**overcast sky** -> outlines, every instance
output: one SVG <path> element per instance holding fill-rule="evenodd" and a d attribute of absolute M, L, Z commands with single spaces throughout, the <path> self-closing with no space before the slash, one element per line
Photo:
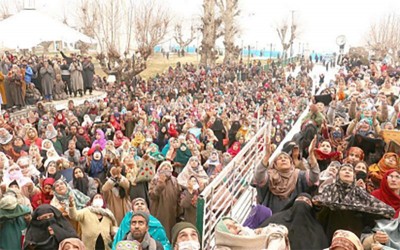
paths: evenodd
<path fill-rule="evenodd" d="M 246 46 L 249 45 L 260 48 L 268 48 L 272 42 L 276 48 L 279 49 L 279 42 L 277 34 L 275 30 L 276 24 L 285 18 L 290 20 L 291 12 L 294 11 L 294 16 L 301 28 L 301 36 L 295 41 L 294 51 L 297 52 L 300 44 L 300 50 L 304 44 L 308 44 L 310 50 L 315 50 L 321 52 L 329 52 L 337 50 L 337 46 L 334 41 L 338 35 L 345 35 L 347 39 L 347 46 L 353 46 L 365 44 L 365 35 L 371 23 L 388 13 L 395 12 L 400 13 L 400 0 L 382 0 L 378 1 L 366 0 L 280 0 L 273 1 L 269 0 L 239 0 L 241 11 L 238 21 L 241 32 L 237 40 L 237 44 Z M 202 11 L 202 0 L 158 0 L 163 2 L 173 12 L 176 19 L 182 20 L 186 23 L 193 19 L 199 18 Z M 35 3 L 37 8 L 46 13 L 53 16 L 59 16 L 81 0 L 36 0 Z"/>

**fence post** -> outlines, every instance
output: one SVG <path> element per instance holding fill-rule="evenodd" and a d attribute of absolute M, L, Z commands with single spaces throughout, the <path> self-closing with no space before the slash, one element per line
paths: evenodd
<path fill-rule="evenodd" d="M 196 226 L 199 232 L 199 234 L 201 245 L 201 249 L 205 248 L 204 247 L 204 241 L 203 243 L 204 235 L 204 224 L 205 206 L 205 201 L 203 196 L 199 196 L 198 200 L 197 201 L 196 220 Z"/>

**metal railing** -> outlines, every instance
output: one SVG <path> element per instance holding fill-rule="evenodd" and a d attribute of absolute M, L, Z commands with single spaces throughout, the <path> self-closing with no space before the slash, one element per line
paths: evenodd
<path fill-rule="evenodd" d="M 215 243 L 214 230 L 219 219 L 223 216 L 228 216 L 232 217 L 242 224 L 250 212 L 252 205 L 256 203 L 256 189 L 249 185 L 254 175 L 254 169 L 261 161 L 264 154 L 264 148 L 266 136 L 270 135 L 271 127 L 271 121 L 260 120 L 259 111 L 257 110 L 258 115 L 257 124 L 257 133 L 223 170 L 204 190 L 201 194 L 197 202 L 197 220 L 196 225 L 200 233 L 202 249 L 207 250 L 214 249 Z M 307 107 L 301 114 L 291 129 L 270 157 L 270 165 L 279 152 L 281 152 L 283 146 L 287 141 L 291 140 L 296 133 L 300 131 L 302 122 L 304 118 L 309 112 L 309 108 L 307 104 Z M 316 94 L 316 86 L 317 82 L 314 82 L 311 91 L 312 96 L 313 95 L 322 93 L 320 88 Z"/>
<path fill-rule="evenodd" d="M 270 123 L 264 125 L 239 153 L 217 176 L 204 190 L 199 197 L 197 205 L 197 226 L 201 233 L 202 249 L 212 249 L 214 245 L 214 229 L 220 217 L 225 216 L 230 216 L 241 221 L 245 219 L 249 213 L 251 208 L 249 205 L 255 202 L 256 190 L 249 185 L 253 177 L 254 168 L 261 160 L 263 156 L 266 135 L 270 132 Z"/>

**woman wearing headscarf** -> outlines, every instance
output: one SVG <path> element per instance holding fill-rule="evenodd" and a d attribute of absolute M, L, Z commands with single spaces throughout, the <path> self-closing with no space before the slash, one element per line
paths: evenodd
<path fill-rule="evenodd" d="M 86 250 L 86 248 L 83 242 L 77 238 L 66 238 L 68 239 L 64 239 L 59 245 L 59 246 L 58 250 L 72 250 L 70 249 L 79 250 Z"/>
<path fill-rule="evenodd" d="M 330 141 L 326 140 L 319 143 L 318 148 L 314 149 L 318 163 L 321 172 L 325 170 L 329 165 L 331 161 L 337 161 L 341 160 L 343 156 L 342 156 L 341 152 L 335 151 L 332 148 Z"/>
<path fill-rule="evenodd" d="M 84 171 L 83 169 L 79 167 L 74 167 L 73 172 L 72 181 L 69 182 L 69 186 L 73 189 L 76 189 L 80 191 L 84 194 L 89 197 L 93 197 L 96 193 L 97 192 L 93 178 L 88 176 Z"/>
<path fill-rule="evenodd" d="M 246 219 L 243 223 L 244 228 L 245 227 L 248 227 L 252 229 L 256 229 L 257 228 L 266 220 L 272 216 L 272 210 L 262 205 L 256 205 L 251 209 L 250 213 Z"/>
<path fill-rule="evenodd" d="M 107 139 L 106 141 L 104 133 L 101 129 L 97 129 L 96 131 L 95 138 L 96 140 L 93 141 L 92 148 L 96 148 L 94 147 L 99 146 L 101 150 L 104 150 L 106 145 Z"/>
<path fill-rule="evenodd" d="M 208 183 L 209 182 L 209 178 L 207 174 L 201 165 L 200 161 L 197 157 L 193 156 L 194 157 L 191 157 L 181 173 L 178 175 L 177 180 L 179 184 L 182 188 L 187 188 L 187 184 L 189 179 L 191 176 L 195 176 L 199 182 L 200 188 L 204 188 Z"/>
<path fill-rule="evenodd" d="M 216 225 L 215 234 L 215 242 L 217 250 L 252 250 L 256 249 L 279 250 L 290 250 L 290 246 L 288 236 L 288 230 L 284 225 L 271 224 L 264 228 L 255 230 L 249 229 L 251 228 L 241 226 L 237 221 L 229 217 L 222 217 Z"/>
<path fill-rule="evenodd" d="M 334 233 L 333 237 L 331 245 L 330 244 L 329 250 L 364 250 L 359 238 L 353 232 L 345 230 L 338 230 Z"/>
<path fill-rule="evenodd" d="M 394 218 L 398 218 L 399 217 L 400 209 L 400 170 L 396 170 L 392 169 L 385 173 L 381 181 L 381 184 L 380 189 L 375 190 L 370 194 L 372 195 L 390 206 L 396 211 Z"/>
<path fill-rule="evenodd" d="M 389 249 L 387 250 L 396 249 L 400 249 L 400 230 L 399 232 L 400 224 L 400 220 L 398 217 L 397 219 L 387 220 L 388 219 L 377 220 L 375 228 L 373 228 L 372 232 L 368 234 L 362 234 L 361 239 L 362 243 L 365 250 L 369 250 L 373 249 L 372 246 L 377 246 L 377 249 Z M 378 248 L 383 247 L 385 248 Z"/>
<path fill-rule="evenodd" d="M 43 174 L 42 172 L 42 178 L 52 178 L 56 181 L 60 179 L 64 179 L 64 178 L 59 170 L 58 171 L 57 164 L 57 160 L 59 159 L 54 158 L 50 158 L 46 160 L 44 166 L 45 170 Z"/>
<path fill-rule="evenodd" d="M 19 204 L 17 199 L 16 194 L 13 190 L 9 190 L 4 193 L 2 198 L 0 200 L 0 233 L 1 237 L 0 244 L 0 249 L 21 249 L 21 242 L 22 232 L 27 226 L 30 220 L 30 216 L 31 210 L 26 206 Z"/>
<path fill-rule="evenodd" d="M 178 203 L 180 192 L 180 188 L 176 179 L 173 175 L 172 177 L 173 168 L 170 162 L 166 161 L 161 163 L 158 169 L 156 174 L 150 183 L 149 189 L 150 203 L 150 210 L 151 214 L 160 220 L 166 231 L 168 237 L 171 241 L 171 233 L 172 227 L 176 224 L 176 220 L 178 216 Z"/>
<path fill-rule="evenodd" d="M 210 156 L 203 165 L 206 170 L 208 176 L 211 178 L 215 177 L 221 170 L 222 172 L 222 164 L 220 163 L 218 151 L 214 150 L 211 154 Z"/>
<path fill-rule="evenodd" d="M 71 189 L 71 187 L 64 180 L 60 179 L 54 182 L 53 186 L 54 196 L 50 204 L 51 205 L 59 210 L 64 214 L 67 215 L 68 213 L 67 207 L 69 204 L 69 200 L 70 196 L 73 196 L 75 205 L 78 210 L 84 208 L 89 200 L 90 200 L 90 198 L 77 189 Z"/>
<path fill-rule="evenodd" d="M 76 232 L 68 221 L 64 217 L 60 211 L 56 208 L 50 205 L 45 204 L 38 207 L 34 212 L 26 233 L 24 245 L 24 249 L 35 249 L 39 250 L 41 249 L 45 250 L 50 249 L 58 249 L 59 245 L 64 239 L 71 238 L 78 238 Z"/>
<path fill-rule="evenodd" d="M 80 210 L 77 210 L 74 204 L 73 198 L 70 199 L 69 212 L 71 219 L 78 221 L 81 227 L 82 233 L 82 240 L 85 246 L 89 249 L 104 249 L 109 250 L 112 241 L 112 237 L 116 232 L 117 222 L 113 214 L 110 210 L 106 208 L 106 204 L 101 194 L 96 194 L 91 199 L 88 206 Z"/>
<path fill-rule="evenodd" d="M 120 130 L 119 130 L 115 133 L 113 141 L 116 148 L 118 148 L 125 142 L 123 141 L 127 141 L 129 144 L 129 139 L 122 134 L 124 133 Z"/>
<path fill-rule="evenodd" d="M 53 195 L 52 188 L 55 181 L 53 178 L 47 178 L 42 181 L 41 182 L 41 186 L 40 191 L 31 197 L 31 202 L 33 210 L 34 210 L 43 204 L 50 204 L 51 200 L 53 199 Z"/>
<path fill-rule="evenodd" d="M 231 146 L 227 151 L 232 157 L 234 157 L 240 152 L 241 148 L 240 143 L 238 142 L 234 142 Z"/>
<path fill-rule="evenodd" d="M 271 209 L 275 213 L 281 211 L 288 204 L 297 197 L 299 193 L 305 192 L 318 181 L 320 171 L 314 151 L 316 140 L 316 136 L 311 143 L 309 150 L 309 161 L 310 169 L 304 171 L 296 169 L 290 156 L 284 152 L 279 153 L 272 162 L 272 166 L 269 166 L 269 159 L 271 155 L 271 145 L 268 139 L 265 146 L 266 150 L 266 153 L 259 166 L 256 167 L 253 179 L 253 185 L 257 187 L 257 194 L 259 203 Z"/>
<path fill-rule="evenodd" d="M 259 228 L 265 227 L 272 223 L 284 225 L 288 228 L 290 245 L 292 250 L 299 249 L 322 249 L 329 246 L 328 240 L 321 225 L 315 217 L 315 213 L 310 195 L 306 193 L 301 193 L 296 199 L 291 207 L 278 213 L 274 214 L 260 225 Z"/>
<path fill-rule="evenodd" d="M 371 165 L 368 170 L 368 179 L 371 180 L 372 187 L 371 188 L 375 189 L 379 188 L 381 184 L 381 180 L 382 180 L 386 172 L 392 169 L 399 170 L 400 170 L 400 167 L 399 162 L 400 164 L 399 156 L 395 153 L 389 152 L 384 154 L 380 161 L 376 164 Z"/>
<path fill-rule="evenodd" d="M 392 218 L 395 212 L 393 208 L 389 206 L 367 193 L 367 191 L 360 187 L 356 186 L 355 182 L 355 172 L 353 166 L 350 164 L 343 164 L 339 169 L 336 179 L 336 182 L 325 187 L 324 191 L 321 195 L 314 196 L 313 201 L 315 205 L 323 207 L 323 208 L 318 215 L 318 219 L 321 223 L 329 239 L 332 239 L 334 232 L 338 229 L 347 229 L 360 236 L 363 229 L 367 226 L 373 227 L 375 223 L 373 219 L 381 217 Z"/>
<path fill-rule="evenodd" d="M 42 145 L 42 140 L 39 136 L 38 138 L 38 133 L 36 129 L 32 127 L 28 129 L 26 133 L 25 143 L 28 147 L 29 146 L 33 144 L 34 144 L 39 147 L 40 150 Z"/>
<path fill-rule="evenodd" d="M 88 171 L 90 177 L 94 178 L 98 178 L 103 181 L 105 180 L 106 170 L 106 169 L 104 161 L 103 154 L 99 149 L 93 149 L 89 150 L 88 155 L 92 155 L 89 167 L 87 171 Z"/>

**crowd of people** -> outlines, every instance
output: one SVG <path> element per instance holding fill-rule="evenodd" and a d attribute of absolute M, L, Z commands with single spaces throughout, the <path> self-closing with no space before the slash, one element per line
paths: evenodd
<path fill-rule="evenodd" d="M 96 75 L 94 66 L 91 56 L 81 56 L 73 53 L 69 56 L 65 55 L 62 51 L 60 55 L 56 54 L 54 57 L 33 55 L 25 56 L 16 56 L 6 50 L 0 61 L 0 84 L 1 104 L 3 108 L 14 110 L 23 108 L 27 105 L 36 105 L 37 101 L 49 102 L 56 100 L 64 100 L 70 97 L 74 97 L 86 95 L 87 93 L 92 94 L 92 89 L 103 85 L 103 79 Z"/>
<path fill-rule="evenodd" d="M 256 166 L 252 185 L 257 189 L 257 204 L 242 226 L 234 218 L 226 217 L 221 218 L 216 229 L 216 249 L 334 249 L 357 250 L 400 249 L 400 165 L 399 156 L 400 150 L 398 138 L 400 125 L 399 100 L 399 68 L 385 62 L 371 61 L 369 65 L 358 64 L 359 60 L 350 60 L 346 57 L 341 68 L 320 96 L 313 96 L 309 112 L 302 121 L 301 131 L 285 144 L 275 158 L 271 159 L 271 139 L 267 140 L 265 147 L 265 155 L 260 165 Z"/>
<path fill-rule="evenodd" d="M 271 138 L 275 147 L 281 142 L 307 104 L 313 82 L 303 66 L 297 74 L 287 72 L 281 67 L 275 66 L 266 72 L 257 61 L 247 65 L 241 63 L 218 65 L 213 68 L 188 64 L 178 64 L 148 80 L 137 77 L 128 82 L 115 82 L 104 85 L 107 98 L 92 102 L 86 101 L 82 106 L 75 106 L 73 100 L 68 100 L 68 107 L 62 110 L 49 109 L 41 100 L 36 104 L 36 108 L 29 111 L 27 117 L 11 119 L 7 111 L 0 119 L 0 249 L 109 249 L 200 249 L 199 233 L 195 227 L 196 221 L 197 199 L 202 191 L 240 151 L 253 136 L 264 117 L 272 120 L 274 127 Z M 40 71 L 51 68 L 50 62 L 44 61 Z M 17 63 L 17 59 L 7 59 L 3 60 Z M 52 95 L 46 94 L 45 98 L 51 99 Z M 13 68 L 18 71 L 18 66 L 14 63 Z M 59 62 L 52 60 L 54 67 Z"/>
<path fill-rule="evenodd" d="M 72 99 L 64 110 L 49 109 L 41 102 L 24 117 L 12 120 L 7 111 L 0 119 L 0 249 L 175 249 L 201 249 L 200 235 L 196 227 L 197 200 L 201 192 L 229 163 L 255 134 L 259 125 L 265 120 L 272 121 L 272 130 L 264 147 L 265 155 L 260 165 L 256 166 L 252 183 L 257 190 L 257 203 L 243 225 L 223 213 L 215 229 L 215 244 L 218 249 L 333 249 L 357 250 L 399 249 L 400 173 L 399 145 L 395 139 L 400 113 L 398 97 L 400 92 L 398 69 L 383 62 L 373 62 L 369 65 L 350 64 L 351 60 L 346 60 L 333 79 L 322 79 L 324 89 L 320 95 L 311 95 L 312 85 L 316 84 L 308 74 L 312 68 L 312 63 L 284 68 L 275 64 L 265 71 L 260 62 L 227 64 L 210 67 L 179 64 L 147 80 L 136 77 L 130 81 L 104 84 L 107 98 L 77 106 Z M 301 131 L 286 143 L 274 159 L 269 159 L 304 109 L 309 106 L 310 110 L 303 120 Z M 10 72 L 20 72 L 17 58 L 9 54 L 2 62 L 14 62 Z M 57 65 L 57 60 L 44 60 L 39 72 L 46 70 Z M 78 94 L 90 89 L 89 84 L 73 89 L 72 94 Z M 78 55 L 64 59 L 71 64 L 79 63 Z M 45 92 L 44 98 L 50 101 L 53 96 Z"/>

